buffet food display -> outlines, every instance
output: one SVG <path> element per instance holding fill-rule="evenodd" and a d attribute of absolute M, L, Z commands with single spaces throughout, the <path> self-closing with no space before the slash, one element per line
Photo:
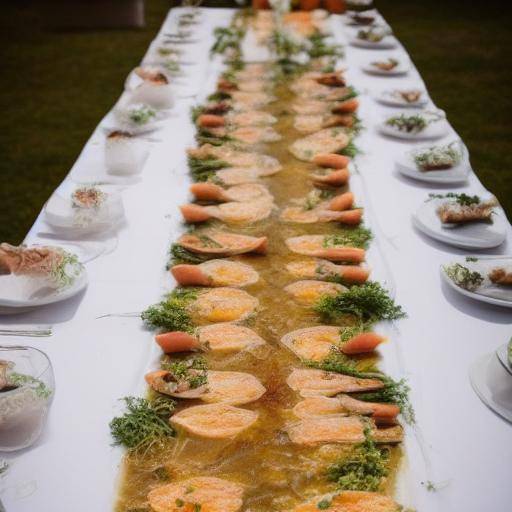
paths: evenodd
<path fill-rule="evenodd" d="M 368 184 L 380 170 L 359 166 L 366 152 L 386 153 L 386 145 L 400 139 L 403 146 L 395 167 L 406 179 L 451 185 L 466 181 L 471 171 L 466 147 L 455 136 L 444 113 L 433 105 L 421 81 L 389 84 L 371 94 L 361 88 L 361 80 L 387 80 L 409 73 L 406 53 L 389 57 L 382 51 L 400 46 L 376 10 L 339 16 L 319 10 L 289 12 L 285 2 L 272 2 L 273 10 L 173 9 L 142 63 L 127 77 L 125 94 L 97 131 L 93 159 L 101 165 L 73 168 L 74 187 L 60 188 L 46 206 L 41 220 L 57 235 L 99 243 L 113 238 L 123 251 L 134 251 L 129 260 L 139 267 L 146 249 L 116 234 L 138 209 L 138 233 L 168 230 L 156 251 L 143 264 L 159 262 L 165 274 L 134 273 L 135 278 L 101 272 L 101 257 L 91 263 L 104 293 L 112 286 L 132 300 L 132 311 L 116 310 L 105 293 L 86 324 L 104 325 L 104 343 L 118 328 L 135 332 L 137 340 L 127 342 L 126 353 L 140 357 L 138 362 L 111 353 L 112 377 L 98 375 L 98 384 L 113 381 L 120 400 L 113 415 L 99 430 L 102 444 L 110 436 L 115 461 L 101 471 L 110 494 L 73 503 L 72 510 L 112 508 L 118 512 L 304 512 L 308 511 L 357 512 L 435 510 L 432 494 L 442 486 L 432 467 L 429 440 L 422 437 L 421 415 L 416 414 L 414 369 L 401 340 L 400 325 L 417 321 L 417 309 L 403 307 L 388 253 L 393 244 Z M 415 227 L 429 237 L 458 247 L 478 249 L 501 246 L 511 229 L 495 197 L 447 190 L 429 194 L 412 217 Z M 11 279 L 43 279 L 53 298 L 67 288 L 75 295 L 85 287 L 83 263 L 60 247 L 43 246 L 30 236 L 25 247 L 0 246 L 0 270 Z M 504 308 L 512 306 L 510 257 L 503 254 L 447 261 L 441 268 L 442 283 L 457 293 Z M 38 404 L 43 421 L 54 390 L 31 377 L 13 379 L 12 362 L 0 360 L 0 403 L 16 392 L 25 394 L 18 408 Z M 149 174 L 152 148 L 166 164 L 167 180 Z M 6 500 L 23 510 L 31 510 L 31 502 L 7 491 Z M 169 184 L 173 191 L 164 205 L 158 190 Z M 403 109 L 374 115 L 376 104 Z M 153 212 L 151 222 L 142 222 L 145 205 Z M 97 363 L 107 349 L 94 344 Z M 50 503 L 52 499 L 44 489 L 37 502 Z M 14 466 L 5 478 L 23 479 Z M 360 52 L 346 66 L 345 52 Z M 37 432 L 22 447 L 35 442 L 42 425 Z M 369 145 L 369 131 L 380 142 Z M 0 412 L 0 441 L 5 417 Z M 5 302 L 7 313 L 17 305 Z M 24 308 L 39 306 L 26 300 Z"/>

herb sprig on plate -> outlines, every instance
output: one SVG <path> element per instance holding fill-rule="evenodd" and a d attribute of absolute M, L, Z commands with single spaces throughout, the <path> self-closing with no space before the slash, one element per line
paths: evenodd
<path fill-rule="evenodd" d="M 480 287 L 484 281 L 484 277 L 479 272 L 470 270 L 470 269 L 458 263 L 453 263 L 453 264 L 444 266 L 443 268 L 446 274 L 455 284 L 464 289 L 470 291 L 474 291 Z"/>

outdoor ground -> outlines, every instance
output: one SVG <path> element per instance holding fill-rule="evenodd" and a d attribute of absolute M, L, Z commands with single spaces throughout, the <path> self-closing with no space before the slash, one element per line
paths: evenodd
<path fill-rule="evenodd" d="M 51 32 L 42 28 L 30 1 L 3 1 L 0 17 L 0 110 L 0 177 L 0 241 L 21 242 L 48 197 L 67 173 L 96 125 L 118 98 L 126 75 L 139 61 L 162 22 L 169 5 L 167 0 L 146 0 L 146 28 L 139 30 L 106 30 L 87 32 Z M 511 76 L 512 34 L 508 25 L 509 13 L 499 6 L 500 2 L 474 2 L 460 1 L 428 2 L 424 0 L 376 0 L 376 4 L 392 26 L 422 74 L 437 105 L 446 111 L 452 123 L 469 147 L 473 166 L 486 187 L 496 194 L 510 217 L 512 213 L 512 172 L 509 166 L 512 149 L 510 130 L 512 114 Z"/>

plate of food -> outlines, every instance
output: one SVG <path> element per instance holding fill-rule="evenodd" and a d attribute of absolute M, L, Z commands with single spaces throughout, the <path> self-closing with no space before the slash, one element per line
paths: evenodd
<path fill-rule="evenodd" d="M 430 194 L 428 198 L 413 215 L 413 223 L 420 231 L 433 238 L 456 247 L 474 249 L 485 249 L 499 246 L 506 239 L 506 223 L 504 214 L 494 196 L 483 197 L 461 193 L 448 193 L 446 194 Z"/>
<path fill-rule="evenodd" d="M 460 139 L 447 144 L 420 147 L 408 152 L 397 158 L 395 162 L 397 170 L 402 174 L 410 178 L 426 182 L 447 184 L 463 182 L 467 180 L 470 168 L 469 158 L 467 149 Z"/>
<path fill-rule="evenodd" d="M 61 232 L 67 235 L 86 235 L 110 230 L 115 228 L 124 220 L 124 209 L 122 199 L 115 187 L 106 185 L 85 185 L 77 186 L 73 184 L 72 187 L 63 185 L 50 198 L 43 209 L 45 221 L 57 232 Z"/>
<path fill-rule="evenodd" d="M 428 102 L 428 96 L 425 90 L 418 88 L 408 88 L 406 89 L 390 89 L 382 91 L 375 96 L 375 100 L 383 105 L 397 107 L 413 108 L 424 107 Z"/>
<path fill-rule="evenodd" d="M 344 17 L 344 21 L 346 25 L 353 26 L 372 26 L 376 24 L 380 19 L 380 18 L 376 10 L 373 9 L 362 12 L 347 12 Z"/>
<path fill-rule="evenodd" d="M 383 26 L 379 26 L 377 27 L 371 27 L 358 30 L 356 34 L 349 39 L 350 44 L 359 48 L 372 49 L 391 49 L 397 47 L 397 39 L 393 36 L 389 27 Z"/>
<path fill-rule="evenodd" d="M 409 70 L 410 66 L 406 63 L 395 57 L 390 57 L 383 59 L 373 60 L 362 66 L 363 71 L 369 74 L 380 76 L 398 76 L 407 74 Z"/>
<path fill-rule="evenodd" d="M 62 247 L 40 245 L 22 246 L 13 246 L 3 242 L 0 246 L 0 314 L 12 314 L 24 312 L 36 307 L 66 300 L 82 291 L 87 285 L 87 274 L 85 268 L 75 253 L 70 252 Z"/>
<path fill-rule="evenodd" d="M 378 126 L 380 133 L 393 137 L 408 140 L 431 140 L 441 138 L 448 134 L 449 129 L 444 112 L 440 110 L 424 110 L 419 112 L 411 113 L 411 111 L 398 111 L 386 117 Z"/>
<path fill-rule="evenodd" d="M 169 116 L 165 111 L 156 109 L 145 103 L 133 104 L 120 104 L 113 109 L 113 117 L 115 122 L 115 126 L 105 127 L 105 131 L 110 132 L 116 130 L 127 132 L 134 134 L 147 134 L 156 130 L 160 129 L 162 125 L 161 121 Z"/>
<path fill-rule="evenodd" d="M 135 68 L 128 76 L 125 83 L 125 89 L 131 93 L 130 102 L 136 104 L 143 103 L 157 109 L 168 109 L 174 106 L 174 94 L 172 88 L 170 76 L 160 66 L 144 66 Z"/>

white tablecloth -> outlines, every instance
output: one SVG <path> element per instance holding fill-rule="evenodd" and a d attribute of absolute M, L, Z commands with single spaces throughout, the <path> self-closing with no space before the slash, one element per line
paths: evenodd
<path fill-rule="evenodd" d="M 44 350 L 53 361 L 57 390 L 46 430 L 35 446 L 23 452 L 9 455 L 10 469 L 0 480 L 0 497 L 8 512 L 110 511 L 115 498 L 122 450 L 111 447 L 108 423 L 121 408 L 119 397 L 144 393 L 143 374 L 148 364 L 158 353 L 151 335 L 137 318 L 96 318 L 107 313 L 141 311 L 174 285 L 164 266 L 169 246 L 182 228 L 177 205 L 187 200 L 188 175 L 185 147 L 193 145 L 194 130 L 188 116 L 193 99 L 181 99 L 173 117 L 167 120 L 139 181 L 122 191 L 128 221 L 119 233 L 116 249 L 86 265 L 91 283 L 85 293 L 65 303 L 49 306 L 15 318 L 0 318 L 0 323 L 54 323 L 54 336 L 41 340 L 2 339 L 2 344 L 18 344 L 22 341 Z M 512 455 L 512 428 L 486 408 L 473 393 L 468 378 L 468 368 L 477 357 L 495 349 L 510 337 L 512 318 L 510 311 L 467 300 L 440 284 L 439 267 L 460 251 L 426 238 L 411 226 L 411 216 L 429 192 L 438 190 L 396 175 L 392 161 L 411 145 L 381 137 L 374 126 L 389 109 L 378 105 L 369 94 L 384 88 L 423 83 L 415 68 L 404 78 L 382 78 L 363 74 L 359 65 L 377 56 L 392 54 L 408 59 L 404 48 L 388 51 L 367 50 L 346 46 L 347 79 L 362 93 L 360 115 L 366 128 L 356 143 L 365 151 L 356 161 L 364 185 L 365 204 L 394 282 L 397 300 L 410 315 L 399 324 L 391 343 L 410 380 L 418 427 L 415 433 L 425 454 L 425 475 L 441 488 L 435 493 L 426 493 L 418 481 L 410 481 L 419 511 L 504 512 L 511 509 L 512 493 L 510 482 Z M 207 9 L 198 33 L 202 36 L 189 55 L 198 62 L 192 84 L 198 90 L 204 91 L 219 65 L 208 56 L 214 26 L 229 24 L 231 9 Z M 108 115 L 92 136 L 66 180 L 102 172 L 103 125 L 110 123 Z M 335 16 L 331 21 L 336 38 L 344 43 L 350 30 Z M 40 216 L 27 237 L 27 242 L 40 241 L 37 234 L 48 230 Z M 485 191 L 473 173 L 463 190 L 478 194 Z M 155 41 L 171 29 L 180 10 L 172 10 Z M 510 253 L 511 230 L 509 226 L 508 241 L 492 253 Z"/>

